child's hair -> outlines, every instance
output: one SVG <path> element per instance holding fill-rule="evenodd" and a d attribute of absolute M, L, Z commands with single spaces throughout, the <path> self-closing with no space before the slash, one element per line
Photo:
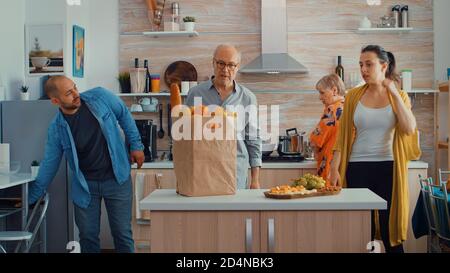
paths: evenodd
<path fill-rule="evenodd" d="M 316 89 L 318 90 L 325 89 L 330 89 L 334 87 L 338 88 L 337 89 L 338 95 L 344 95 L 346 89 L 344 83 L 340 77 L 336 74 L 330 74 L 320 79 L 316 85 Z"/>

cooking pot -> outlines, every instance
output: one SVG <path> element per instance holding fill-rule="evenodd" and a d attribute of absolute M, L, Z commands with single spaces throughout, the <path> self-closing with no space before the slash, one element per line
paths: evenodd
<path fill-rule="evenodd" d="M 304 151 L 304 146 L 303 141 L 305 133 L 306 132 L 302 132 L 299 134 L 296 128 L 294 128 L 286 130 L 286 136 L 280 136 L 279 141 L 278 149 L 278 153 L 281 155 L 303 155 Z"/>

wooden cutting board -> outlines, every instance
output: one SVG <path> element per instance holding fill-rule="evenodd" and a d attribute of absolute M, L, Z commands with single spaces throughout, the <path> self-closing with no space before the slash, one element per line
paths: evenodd
<path fill-rule="evenodd" d="M 312 197 L 329 196 L 336 195 L 340 194 L 341 190 L 337 190 L 339 191 L 328 191 L 320 192 L 309 194 L 301 195 L 303 194 L 271 194 L 270 191 L 264 192 L 264 194 L 267 198 L 276 199 L 281 199 L 285 200 L 290 199 L 309 198 Z"/>
<path fill-rule="evenodd" d="M 180 85 L 182 81 L 197 82 L 198 80 L 198 76 L 196 68 L 190 63 L 185 61 L 176 61 L 168 66 L 165 72 L 164 77 L 165 82 L 168 87 L 170 87 L 172 83 L 176 83 Z"/>

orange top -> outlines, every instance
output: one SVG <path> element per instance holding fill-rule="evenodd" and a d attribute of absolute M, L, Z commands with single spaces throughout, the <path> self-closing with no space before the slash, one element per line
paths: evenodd
<path fill-rule="evenodd" d="M 317 168 L 318 170 L 318 175 L 325 179 L 327 181 L 327 185 L 329 185 L 328 176 L 331 167 L 331 163 L 333 155 L 333 147 L 336 141 L 338 132 L 340 118 L 343 112 L 344 100 L 340 100 L 329 106 L 324 109 L 324 113 L 320 121 L 310 136 L 310 141 L 313 145 L 317 147 L 315 156 L 318 164 Z"/>

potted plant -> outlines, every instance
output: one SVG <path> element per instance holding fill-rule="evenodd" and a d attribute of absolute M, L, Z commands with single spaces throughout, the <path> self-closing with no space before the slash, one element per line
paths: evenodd
<path fill-rule="evenodd" d="M 121 92 L 124 93 L 129 93 L 131 92 L 131 88 L 130 73 L 128 72 L 120 72 L 118 78 L 117 78 L 120 84 Z"/>
<path fill-rule="evenodd" d="M 29 91 L 28 93 L 29 87 L 25 85 L 24 85 L 20 88 L 21 92 L 21 100 L 27 101 L 28 99 L 29 101 Z"/>
<path fill-rule="evenodd" d="M 195 17 L 189 16 L 187 16 L 183 18 L 184 25 L 185 31 L 192 32 L 194 31 L 195 27 L 195 21 L 196 21 Z"/>
<path fill-rule="evenodd" d="M 33 179 L 37 177 L 39 171 L 40 163 L 36 160 L 32 162 L 31 167 L 31 175 Z"/>

